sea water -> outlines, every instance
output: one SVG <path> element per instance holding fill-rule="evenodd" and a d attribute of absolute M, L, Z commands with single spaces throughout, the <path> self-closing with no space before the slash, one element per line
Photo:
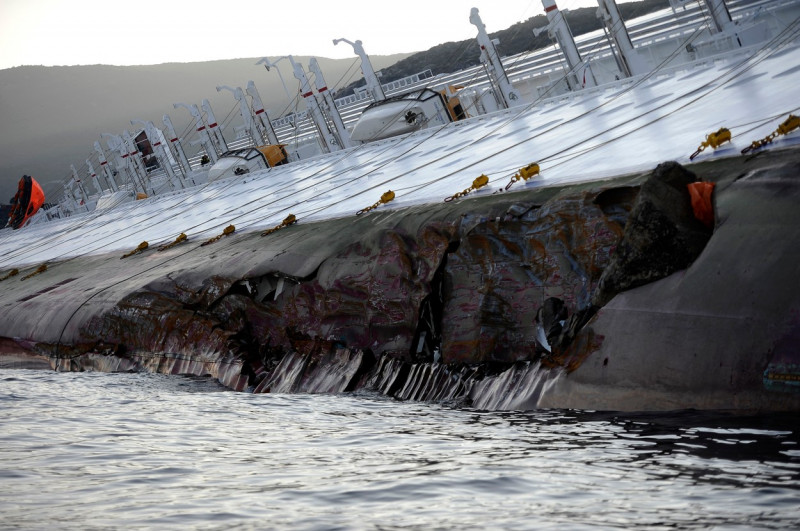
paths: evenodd
<path fill-rule="evenodd" d="M 520 412 L 485 412 L 452 405 L 402 402 L 373 395 L 258 395 L 230 392 L 209 380 L 146 374 L 59 373 L 44 371 L 4 370 L 0 372 L 0 527 L 7 529 L 465 529 L 698 528 L 739 529 L 800 527 L 800 429 L 796 415 L 749 415 L 687 411 L 652 414 L 551 410 Z"/>

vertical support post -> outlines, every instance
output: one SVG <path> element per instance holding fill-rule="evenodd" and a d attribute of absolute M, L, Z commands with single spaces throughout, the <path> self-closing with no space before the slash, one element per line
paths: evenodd
<path fill-rule="evenodd" d="M 177 179 L 172 166 L 172 162 L 171 158 L 167 152 L 166 148 L 161 141 L 162 135 L 160 131 L 155 126 L 152 121 L 131 120 L 131 125 L 139 124 L 144 126 L 145 133 L 157 159 L 165 171 L 170 185 L 174 187 L 173 182 Z M 186 188 L 181 178 L 177 178 L 178 181 L 182 188 Z"/>
<path fill-rule="evenodd" d="M 294 76 L 301 82 L 301 94 L 305 100 L 319 134 L 318 138 L 323 151 L 326 153 L 332 151 L 328 137 L 328 127 L 311 87 L 304 70 L 301 64 L 294 61 L 293 56 L 288 56 L 294 70 Z"/>
<path fill-rule="evenodd" d="M 130 182 L 135 192 L 138 188 L 137 185 L 138 177 L 131 165 L 129 154 L 125 146 L 124 142 L 120 136 L 103 133 L 101 136 L 107 137 L 107 144 L 110 150 L 118 152 L 118 158 L 117 167 L 123 174 L 123 185 L 125 181 Z"/>
<path fill-rule="evenodd" d="M 636 50 L 633 45 L 624 22 L 620 14 L 615 0 L 598 0 L 599 7 L 597 13 L 598 18 L 602 21 L 613 42 L 617 52 L 620 69 L 623 74 L 627 77 L 649 73 L 649 69 Z"/>
<path fill-rule="evenodd" d="M 712 29 L 712 33 L 720 33 L 727 32 L 733 29 L 735 25 L 732 20 L 730 13 L 724 0 L 704 0 L 709 12 L 714 25 Z"/>
<path fill-rule="evenodd" d="M 118 191 L 118 186 L 114 178 L 113 172 L 109 165 L 104 152 L 99 142 L 95 140 L 94 144 L 94 148 L 98 155 L 98 158 L 103 172 L 112 189 L 114 192 Z"/>
<path fill-rule="evenodd" d="M 185 178 L 188 177 L 191 170 L 190 164 L 182 146 L 181 141 L 176 133 L 170 118 L 167 114 L 163 114 L 162 121 L 166 128 L 170 139 L 170 143 L 177 154 L 179 163 L 182 169 Z"/>
<path fill-rule="evenodd" d="M 87 195 L 76 170 L 73 164 L 71 164 L 70 167 L 72 171 L 74 181 L 78 186 L 82 199 L 82 205 L 86 208 L 87 212 L 89 211 L 88 200 L 88 195 Z"/>
<path fill-rule="evenodd" d="M 197 130 L 200 136 L 201 142 L 212 163 L 215 163 L 218 159 L 218 155 L 215 147 L 209 135 L 198 108 L 195 104 L 189 105 L 182 103 L 173 103 L 174 108 L 182 107 L 187 109 L 194 118 L 195 118 Z"/>
<path fill-rule="evenodd" d="M 386 97 L 379 80 L 372 66 L 369 58 L 365 51 L 361 39 L 354 42 L 341 38 L 332 40 L 335 46 L 340 42 L 344 42 L 349 44 L 353 47 L 354 51 L 361 59 L 361 68 L 367 87 L 371 94 L 373 101 L 383 101 Z"/>
<path fill-rule="evenodd" d="M 76 211 L 79 209 L 80 205 L 75 195 L 73 188 L 75 181 L 74 176 L 68 183 L 64 185 L 64 193 L 72 210 Z"/>
<path fill-rule="evenodd" d="M 219 148 L 220 154 L 228 151 L 227 144 L 215 117 L 209 101 L 206 99 L 202 99 L 201 106 L 207 115 L 209 132 L 213 139 L 216 139 L 216 143 Z"/>
<path fill-rule="evenodd" d="M 143 157 L 136 144 L 135 140 L 129 131 L 125 129 L 122 136 L 127 152 L 130 163 L 139 179 L 144 192 L 147 193 L 146 184 L 148 181 L 147 171 L 143 161 Z M 150 192 L 154 195 L 154 191 Z"/>
<path fill-rule="evenodd" d="M 278 58 L 273 64 L 269 59 L 265 57 L 259 60 L 256 65 L 260 64 L 264 64 L 266 70 L 269 71 L 273 67 L 275 68 L 278 74 L 285 93 L 287 97 L 287 102 L 290 107 L 293 99 L 292 98 L 286 85 L 283 77 L 277 65 L 277 63 L 284 59 L 289 58 L 286 56 Z"/>
<path fill-rule="evenodd" d="M 253 116 L 244 96 L 243 90 L 239 87 L 233 88 L 229 86 L 216 86 L 217 93 L 223 90 L 227 90 L 233 93 L 234 97 L 239 103 L 240 114 L 243 120 L 243 126 L 254 146 L 262 145 L 264 142 L 261 132 L 256 126 Z"/>
<path fill-rule="evenodd" d="M 590 66 L 584 63 L 579 52 L 568 24 L 563 14 L 557 7 L 555 0 L 541 0 L 549 22 L 548 29 L 549 36 L 557 41 L 567 63 L 569 71 L 566 78 L 571 90 L 577 90 L 584 87 L 593 87 L 597 85 Z"/>
<path fill-rule="evenodd" d="M 353 146 L 349 133 L 345 126 L 336 106 L 332 96 L 326 85 L 324 77 L 316 58 L 310 58 L 309 63 L 309 70 L 314 73 L 317 92 L 323 97 L 323 103 L 326 109 L 328 115 L 335 127 L 338 143 L 341 148 L 349 148 Z"/>
<path fill-rule="evenodd" d="M 254 82 L 250 80 L 247 85 L 246 91 L 252 100 L 252 107 L 256 120 L 256 124 L 260 123 L 267 140 L 271 144 L 278 144 L 280 143 L 272 125 L 271 121 L 264 107 L 258 91 L 255 86 Z"/>
<path fill-rule="evenodd" d="M 98 195 L 102 195 L 103 190 L 100 184 L 99 179 L 96 173 L 90 160 L 87 158 L 85 161 L 87 165 L 88 169 L 88 173 L 91 181 L 96 190 Z"/>
<path fill-rule="evenodd" d="M 479 10 L 472 7 L 469 21 L 478 29 L 477 40 L 481 50 L 481 60 L 485 63 L 491 79 L 499 91 L 502 99 L 502 104 L 507 108 L 517 105 L 522 103 L 519 93 L 513 88 L 507 76 L 494 43 L 489 37 L 479 15 Z"/>

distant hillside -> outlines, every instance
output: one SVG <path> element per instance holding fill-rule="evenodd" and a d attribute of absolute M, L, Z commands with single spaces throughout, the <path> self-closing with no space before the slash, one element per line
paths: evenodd
<path fill-rule="evenodd" d="M 216 92 L 217 85 L 245 88 L 249 79 L 254 81 L 271 116 L 277 117 L 289 110 L 285 93 L 277 73 L 256 65 L 257 57 L 220 61 L 119 67 L 103 65 L 59 67 L 27 66 L 0 70 L 0 203 L 6 203 L 16 191 L 16 183 L 23 174 L 33 175 L 42 185 L 48 197 L 60 195 L 61 184 L 70 177 L 70 163 L 81 169 L 102 133 L 120 134 L 125 129 L 134 129 L 129 120 L 151 120 L 160 128 L 163 114 L 169 114 L 179 133 L 192 129 L 191 117 L 185 109 L 173 109 L 173 103 L 185 102 L 199 105 L 204 98 L 209 100 L 219 122 L 223 124 L 231 113 L 238 113 L 238 106 L 230 91 Z M 454 72 L 478 64 L 479 51 L 474 39 L 440 44 L 424 52 L 370 57 L 375 69 L 382 71 L 382 82 L 388 82 L 429 69 L 435 74 Z M 553 45 L 546 33 L 534 38 L 532 30 L 547 24 L 546 16 L 540 15 L 489 35 L 500 40 L 501 55 L 509 55 Z M 363 83 L 357 58 L 338 60 L 317 58 L 330 88 L 345 86 L 337 92 L 337 96 L 347 95 Z M 601 28 L 593 7 L 569 11 L 566 16 L 574 34 L 578 35 Z M 623 17 L 628 20 L 669 6 L 668 0 L 645 0 L 619 4 Z M 299 85 L 285 61 L 280 69 L 289 92 L 296 95 Z M 296 57 L 303 65 L 308 66 L 308 57 Z"/>
<path fill-rule="evenodd" d="M 384 83 L 398 79 L 430 69 L 435 74 L 456 72 L 479 64 L 480 51 L 474 38 L 457 42 L 450 42 L 438 45 L 426 51 L 413 54 L 382 70 L 382 79 Z M 547 18 L 543 13 L 505 29 L 490 34 L 490 38 L 499 38 L 500 44 L 498 48 L 502 56 L 508 56 L 552 46 L 553 42 L 544 31 L 536 38 L 533 34 L 533 30 L 547 25 Z M 573 35 L 577 36 L 601 29 L 601 24 L 596 15 L 597 8 L 593 7 L 565 11 L 565 17 L 571 28 Z M 669 0 L 644 0 L 637 2 L 619 3 L 618 7 L 625 21 L 669 7 Z M 364 84 L 363 78 L 352 83 L 337 94 L 344 95 L 352 93 L 354 89 Z"/>
<path fill-rule="evenodd" d="M 229 91 L 217 92 L 216 85 L 246 88 L 248 80 L 254 81 L 268 110 L 275 117 L 287 110 L 287 99 L 277 72 L 256 64 L 259 57 L 219 61 L 119 67 L 106 65 L 57 67 L 25 66 L 0 70 L 0 203 L 7 203 L 16 191 L 18 179 L 24 174 L 31 174 L 42 184 L 46 194 L 60 194 L 60 183 L 69 177 L 71 163 L 80 169 L 102 133 L 121 134 L 124 129 L 134 129 L 129 120 L 150 120 L 162 128 L 162 114 L 169 114 L 179 133 L 192 125 L 189 113 L 184 109 L 173 109 L 173 103 L 193 103 L 199 105 L 203 99 L 208 99 L 220 124 L 231 113 L 238 113 L 238 104 Z M 361 75 L 355 58 L 338 60 L 317 58 L 322 70 L 331 86 L 343 79 L 347 82 Z M 288 61 L 282 61 L 280 68 L 289 91 L 294 94 L 299 90 Z M 371 56 L 376 68 L 385 68 L 410 55 Z M 308 57 L 294 57 L 304 65 L 308 67 Z"/>

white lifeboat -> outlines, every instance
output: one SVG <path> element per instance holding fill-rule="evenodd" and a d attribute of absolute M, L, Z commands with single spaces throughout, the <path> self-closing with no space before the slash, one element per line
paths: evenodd
<path fill-rule="evenodd" d="M 444 95 L 439 92 L 425 88 L 400 95 L 391 97 L 371 104 L 363 111 L 351 133 L 351 139 L 359 141 L 373 141 L 408 133 L 434 125 L 443 125 L 452 121 Z"/>
<path fill-rule="evenodd" d="M 277 144 L 231 150 L 224 153 L 208 171 L 208 183 L 229 177 L 242 175 L 252 172 L 286 163 L 289 159 L 282 144 Z"/>

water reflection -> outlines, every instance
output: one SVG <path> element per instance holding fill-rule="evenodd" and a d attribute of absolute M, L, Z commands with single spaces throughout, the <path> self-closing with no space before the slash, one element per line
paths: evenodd
<path fill-rule="evenodd" d="M 489 454 L 491 458 L 509 457 L 520 458 L 534 455 L 539 458 L 551 455 L 558 457 L 565 451 L 573 449 L 570 459 L 571 464 L 579 463 L 588 467 L 609 467 L 621 471 L 651 474 L 656 478 L 686 479 L 699 483 L 727 484 L 733 487 L 762 487 L 777 482 L 795 489 L 800 487 L 800 437 L 796 429 L 796 414 L 744 415 L 726 412 L 614 413 L 547 410 L 532 412 L 505 412 L 472 414 L 469 419 L 470 424 L 489 428 L 496 433 L 515 433 L 515 437 L 507 441 L 511 449 Z"/>
<path fill-rule="evenodd" d="M 558 410 L 497 413 L 399 401 L 373 395 L 254 395 L 227 392 L 206 380 L 132 374 L 50 373 L 0 370 L 0 446 L 0 504 L 5 526 L 33 528 L 55 524 L 64 529 L 123 527 L 352 529 L 377 528 L 623 528 L 792 527 L 799 527 L 800 455 L 795 415 L 740 415 L 691 411 L 662 414 L 631 414 Z"/>

